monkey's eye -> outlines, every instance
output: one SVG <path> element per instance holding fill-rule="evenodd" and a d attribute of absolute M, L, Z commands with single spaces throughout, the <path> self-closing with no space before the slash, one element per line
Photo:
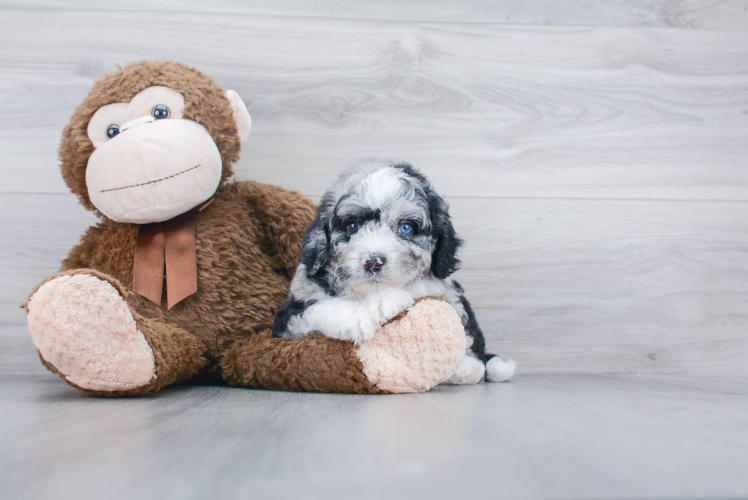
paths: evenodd
<path fill-rule="evenodd" d="M 110 139 L 114 137 L 119 134 L 120 130 L 118 125 L 115 124 L 111 124 L 107 130 L 107 137 Z"/>
<path fill-rule="evenodd" d="M 157 120 L 162 119 L 169 118 L 170 114 L 169 108 L 166 105 L 160 104 L 154 107 L 152 111 L 152 116 Z"/>
<path fill-rule="evenodd" d="M 399 227 L 398 232 L 401 234 L 405 235 L 409 235 L 413 233 L 414 228 L 412 224 L 408 222 L 403 222 Z"/>
<path fill-rule="evenodd" d="M 346 231 L 350 234 L 354 234 L 358 232 L 359 228 L 359 224 L 356 222 L 348 222 L 346 226 Z"/>

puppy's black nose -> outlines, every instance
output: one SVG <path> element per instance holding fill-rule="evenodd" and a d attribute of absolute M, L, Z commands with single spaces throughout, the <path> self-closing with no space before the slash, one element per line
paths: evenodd
<path fill-rule="evenodd" d="M 381 254 L 371 254 L 367 259 L 364 264 L 365 269 L 370 272 L 374 273 L 379 272 L 386 262 L 386 257 Z"/>

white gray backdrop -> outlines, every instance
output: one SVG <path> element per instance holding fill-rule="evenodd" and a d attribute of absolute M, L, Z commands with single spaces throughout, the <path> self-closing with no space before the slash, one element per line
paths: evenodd
<path fill-rule="evenodd" d="M 519 361 L 519 374 L 550 373 L 686 374 L 720 378 L 748 376 L 748 17 L 744 2 L 673 1 L 467 2 L 324 1 L 175 3 L 168 0 L 119 2 L 34 0 L 1 2 L 0 9 L 0 368 L 6 374 L 40 369 L 19 305 L 37 282 L 54 271 L 87 226 L 96 221 L 67 190 L 57 168 L 56 151 L 62 127 L 97 78 L 120 64 L 144 58 L 174 59 L 196 66 L 245 98 L 255 126 L 235 171 L 238 180 L 252 179 L 297 189 L 316 201 L 338 173 L 356 161 L 373 156 L 408 161 L 424 171 L 450 203 L 459 234 L 467 241 L 458 273 L 486 333 L 490 350 Z"/>

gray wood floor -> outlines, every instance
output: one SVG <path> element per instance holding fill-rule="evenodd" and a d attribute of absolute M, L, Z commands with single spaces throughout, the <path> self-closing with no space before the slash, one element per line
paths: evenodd
<path fill-rule="evenodd" d="M 744 1 L 705 0 L 499 1 L 232 0 L 188 1 L 0 0 L 0 329 L 0 498 L 9 498 L 593 498 L 748 498 L 748 144 L 748 10 Z M 244 97 L 253 118 L 253 132 L 236 169 L 238 180 L 252 179 L 297 189 L 316 201 L 339 172 L 358 160 L 374 156 L 409 161 L 422 169 L 450 202 L 458 233 L 467 241 L 457 279 L 465 285 L 492 350 L 519 361 L 518 377 L 512 384 L 441 388 L 421 396 L 387 397 L 288 394 L 213 387 L 178 387 L 147 399 L 96 400 L 77 393 L 40 367 L 19 305 L 37 282 L 52 272 L 94 218 L 68 192 L 57 170 L 56 152 L 62 127 L 98 77 L 123 63 L 144 58 L 176 59 L 198 67 Z"/>
<path fill-rule="evenodd" d="M 744 384 L 630 376 L 526 375 L 513 383 L 439 388 L 423 395 L 379 397 L 282 393 L 218 387 L 175 387 L 153 397 L 119 400 L 89 398 L 44 374 L 19 377 L 0 376 L 0 498 L 77 499 L 252 498 L 461 499 L 744 498 L 748 492 L 748 392 Z"/>

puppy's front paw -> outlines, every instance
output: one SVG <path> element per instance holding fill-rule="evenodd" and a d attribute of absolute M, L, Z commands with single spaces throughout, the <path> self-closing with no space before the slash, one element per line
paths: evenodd
<path fill-rule="evenodd" d="M 347 322 L 346 327 L 341 338 L 344 340 L 351 340 L 356 345 L 369 340 L 373 338 L 379 327 L 376 321 L 364 312 L 362 312 Z"/>
<path fill-rule="evenodd" d="M 403 289 L 395 288 L 388 288 L 381 292 L 369 295 L 365 301 L 365 306 L 372 318 L 380 325 L 382 325 L 396 316 L 414 303 L 414 299 L 411 293 Z"/>

